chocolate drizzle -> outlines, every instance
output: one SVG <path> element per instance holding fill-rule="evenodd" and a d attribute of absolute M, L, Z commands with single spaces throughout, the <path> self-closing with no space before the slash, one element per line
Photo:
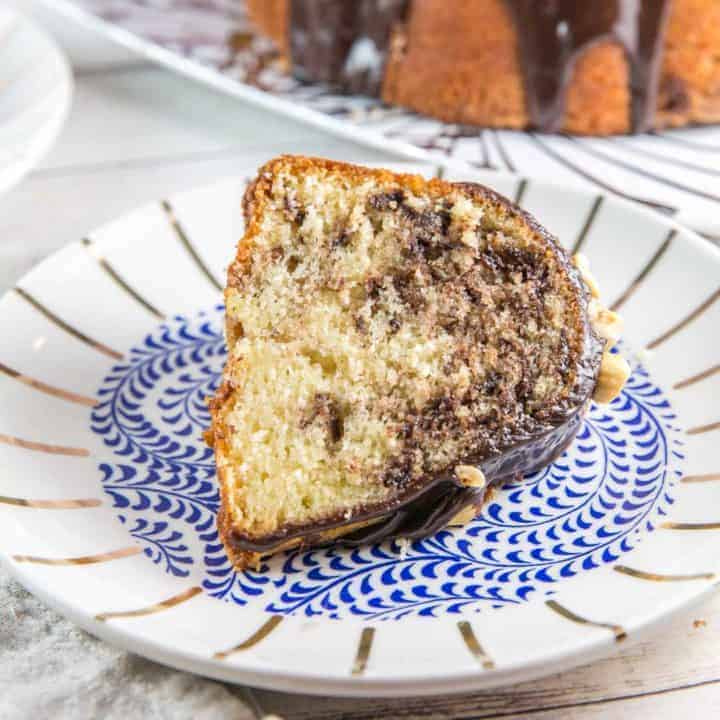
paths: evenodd
<path fill-rule="evenodd" d="M 608 41 L 619 43 L 623 48 L 628 62 L 631 99 L 631 128 L 635 133 L 653 128 L 658 91 L 661 48 L 670 0 L 535 0 L 504 0 L 515 21 L 529 114 L 532 125 L 542 131 L 556 132 L 562 129 L 567 89 L 575 63 L 581 54 L 597 43 Z"/>
<path fill-rule="evenodd" d="M 294 73 L 301 79 L 328 83 L 339 86 L 347 91 L 375 95 L 380 93 L 386 57 L 392 29 L 396 23 L 404 18 L 408 0 L 290 0 L 290 51 Z"/>
<path fill-rule="evenodd" d="M 544 433 L 517 444 L 499 454 L 481 461 L 469 459 L 465 463 L 478 465 L 488 481 L 484 488 L 465 487 L 452 475 L 438 475 L 420 489 L 394 501 L 395 508 L 381 507 L 355 516 L 350 520 L 344 517 L 328 520 L 313 527 L 285 528 L 273 534 L 254 539 L 232 530 L 225 540 L 238 552 L 272 553 L 289 541 L 299 538 L 309 545 L 316 546 L 324 544 L 337 546 L 354 547 L 391 538 L 418 539 L 432 534 L 447 526 L 460 511 L 471 505 L 479 508 L 491 487 L 532 473 L 546 466 L 559 456 L 572 441 L 579 429 L 587 403 L 584 403 L 559 425 Z M 350 524 L 368 522 L 368 524 L 342 536 L 323 542 L 322 536 L 324 532 Z M 587 385 L 593 388 L 595 380 L 594 372 L 589 372 Z M 593 352 L 597 347 L 597 343 L 593 343 Z"/>
<path fill-rule="evenodd" d="M 549 132 L 561 131 L 563 125 L 567 90 L 575 63 L 582 54 L 596 44 L 609 41 L 621 45 L 629 64 L 630 122 L 634 133 L 653 128 L 658 95 L 661 53 L 670 0 L 504 0 L 515 25 L 530 123 L 534 128 Z M 325 82 L 349 92 L 379 96 L 392 32 L 412 10 L 412 0 L 289 0 L 290 53 L 294 72 L 301 80 Z M 479 77 L 484 69 L 478 68 Z"/>

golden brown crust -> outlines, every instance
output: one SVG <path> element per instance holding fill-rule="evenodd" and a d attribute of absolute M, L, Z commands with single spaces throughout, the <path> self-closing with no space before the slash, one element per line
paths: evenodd
<path fill-rule="evenodd" d="M 287 55 L 289 50 L 288 35 L 288 0 L 246 0 L 246 8 L 249 18 L 261 33 L 272 39 L 282 54 Z"/>
<path fill-rule="evenodd" d="M 678 126 L 694 123 L 720 122 L 720 17 L 720 3 L 715 0 L 674 0 L 671 5 L 670 16 L 666 35 L 658 109 L 658 127 Z"/>
<path fill-rule="evenodd" d="M 459 0 L 449 4 L 444 0 L 425 0 L 420 3 L 413 3 L 404 29 L 393 39 L 382 97 L 389 103 L 402 105 L 449 122 L 462 122 L 510 127 L 522 127 L 527 123 L 523 86 L 517 56 L 517 45 L 512 23 L 502 0 L 487 0 L 483 2 Z"/>

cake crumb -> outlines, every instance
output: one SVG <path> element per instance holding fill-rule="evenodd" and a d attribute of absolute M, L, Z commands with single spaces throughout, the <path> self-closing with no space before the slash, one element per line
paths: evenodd
<path fill-rule="evenodd" d="M 707 626 L 707 621 L 703 619 L 695 619 L 693 622 L 693 627 L 696 629 L 702 628 Z"/>

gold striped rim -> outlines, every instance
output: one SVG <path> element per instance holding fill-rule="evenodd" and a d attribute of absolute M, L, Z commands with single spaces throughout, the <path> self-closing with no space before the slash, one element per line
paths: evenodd
<path fill-rule="evenodd" d="M 499 155 L 502 161 L 510 172 L 516 172 L 516 169 L 503 143 L 497 130 L 490 128 L 489 133 L 493 139 Z"/>
<path fill-rule="evenodd" d="M 720 289 L 718 289 L 702 303 L 679 322 L 647 345 L 647 349 L 654 349 L 682 330 L 703 314 L 709 308 L 720 298 Z"/>
<path fill-rule="evenodd" d="M 0 372 L 28 386 L 52 396 L 65 400 L 90 407 L 94 407 L 97 401 L 93 398 L 58 388 L 26 375 L 0 362 Z"/>
<path fill-rule="evenodd" d="M 131 546 L 108 552 L 95 555 L 70 558 L 51 558 L 23 555 L 13 555 L 12 558 L 15 562 L 22 563 L 28 563 L 55 566 L 69 566 L 95 564 L 133 556 L 142 553 L 142 549 L 138 546 Z"/>
<path fill-rule="evenodd" d="M 616 311 L 633 295 L 647 277 L 654 267 L 656 267 L 663 256 L 669 248 L 674 238 L 677 234 L 677 230 L 671 229 L 663 242 L 637 276 L 622 294 L 611 306 L 611 310 Z"/>
<path fill-rule="evenodd" d="M 661 184 L 716 202 L 720 201 L 720 196 L 714 193 L 685 184 L 665 175 L 651 171 L 645 167 L 604 152 L 595 146 L 586 144 L 579 138 L 567 135 L 566 139 L 583 152 L 602 161 L 622 168 L 632 173 L 649 179 Z"/>
<path fill-rule="evenodd" d="M 720 421 L 715 422 L 691 428 L 686 431 L 686 435 L 694 435 L 701 434 L 715 430 L 720 429 Z"/>
<path fill-rule="evenodd" d="M 620 642 L 627 637 L 627 633 L 621 626 L 616 624 L 592 621 L 573 612 L 554 600 L 547 600 L 545 604 L 549 608 L 561 616 L 573 622 L 584 625 L 607 629 L 611 630 L 614 634 L 616 642 Z"/>
<path fill-rule="evenodd" d="M 586 239 L 595 220 L 604 200 L 604 196 L 598 195 L 594 202 L 583 226 L 576 240 L 571 253 L 573 255 L 580 251 Z"/>
<path fill-rule="evenodd" d="M 371 627 L 365 627 L 362 631 L 351 672 L 352 675 L 357 676 L 364 674 L 367 666 L 375 634 L 375 628 Z"/>
<path fill-rule="evenodd" d="M 714 580 L 715 574 L 711 572 L 690 574 L 660 574 L 647 572 L 623 565 L 616 565 L 613 569 L 617 572 L 623 574 L 639 579 L 658 582 L 677 582 L 697 580 Z"/>
<path fill-rule="evenodd" d="M 548 144 L 535 132 L 528 132 L 526 136 L 534 142 L 537 147 L 556 162 L 598 187 L 626 199 L 643 204 L 665 214 L 673 215 L 677 212 L 676 208 L 635 195 L 623 191 L 620 187 L 609 184 L 599 177 L 587 171 L 582 165 L 580 161 L 572 162 L 562 153 Z M 567 135 L 565 138 L 569 143 L 572 139 Z"/>
<path fill-rule="evenodd" d="M 478 640 L 476 635 L 471 625 L 468 621 L 460 621 L 457 625 L 464 642 L 469 651 L 482 666 L 486 670 L 494 669 L 495 665 L 493 660 L 486 653 Z"/>
<path fill-rule="evenodd" d="M 40 442 L 31 441 L 0 433 L 0 442 L 13 446 L 25 449 L 53 454 L 80 457 L 86 457 L 90 455 L 88 449 L 63 446 L 52 445 Z"/>
<path fill-rule="evenodd" d="M 669 143 L 679 144 L 680 145 L 701 151 L 710 152 L 716 152 L 720 150 L 720 145 L 698 142 L 681 137 L 666 134 L 659 131 L 651 130 L 648 134 L 652 135 L 657 138 Z"/>
<path fill-rule="evenodd" d="M 685 388 L 710 377 L 720 372 L 720 364 L 717 365 L 674 384 L 673 388 L 677 390 Z"/>
<path fill-rule="evenodd" d="M 479 164 L 480 167 L 490 169 L 497 169 L 490 161 L 490 156 L 487 143 L 484 134 L 485 130 L 480 130 L 477 136 L 480 152 L 482 160 Z"/>
<path fill-rule="evenodd" d="M 682 478 L 681 482 L 686 483 L 695 483 L 702 482 L 715 481 L 720 480 L 720 473 L 711 473 L 707 474 L 689 475 Z"/>
<path fill-rule="evenodd" d="M 80 331 L 63 320 L 41 303 L 27 291 L 19 287 L 15 287 L 15 292 L 30 304 L 47 319 L 72 336 L 96 350 L 114 359 L 119 360 L 123 358 L 122 354 L 97 341 Z"/>
<path fill-rule="evenodd" d="M 195 249 L 187 234 L 177 219 L 173 208 L 168 200 L 163 200 L 161 204 L 164 211 L 176 235 L 187 252 L 198 268 L 201 272 L 213 286 L 217 290 L 222 291 L 222 285 L 214 276 L 206 264 Z"/>
<path fill-rule="evenodd" d="M 697 230 L 695 232 L 702 237 L 711 241 L 715 243 L 720 243 L 720 235 L 704 232 Z"/>
<path fill-rule="evenodd" d="M 113 267 L 98 251 L 91 238 L 82 238 L 82 244 L 97 261 L 99 265 L 112 280 L 124 291 L 146 310 L 160 320 L 165 320 L 167 317 L 126 282 Z"/>
<path fill-rule="evenodd" d="M 226 651 L 216 652 L 213 657 L 218 660 L 222 660 L 237 652 L 243 651 L 251 648 L 266 638 L 283 620 L 283 616 L 277 615 L 272 615 L 263 625 L 244 641 L 237 645 Z"/>
<path fill-rule="evenodd" d="M 153 614 L 178 605 L 196 596 L 202 592 L 202 588 L 198 586 L 194 586 L 183 592 L 162 601 L 143 608 L 127 611 L 110 612 L 97 614 L 95 619 L 101 622 L 119 618 L 130 618 L 143 616 Z"/>
<path fill-rule="evenodd" d="M 514 199 L 515 204 L 519 205 L 522 201 L 526 191 L 528 184 L 528 180 L 524 178 L 519 181 L 515 194 Z"/>
<path fill-rule="evenodd" d="M 715 530 L 720 529 L 720 522 L 704 522 L 700 523 L 684 522 L 675 522 L 667 521 L 660 524 L 660 529 L 679 530 Z"/>
<path fill-rule="evenodd" d="M 0 495 L 0 504 L 4 504 L 39 509 L 72 509 L 96 507 L 102 505 L 102 500 L 93 498 L 83 499 L 50 500 L 44 499 L 32 499 L 4 496 Z"/>

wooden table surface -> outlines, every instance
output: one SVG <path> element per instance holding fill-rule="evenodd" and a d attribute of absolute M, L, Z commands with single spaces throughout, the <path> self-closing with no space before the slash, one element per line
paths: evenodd
<path fill-rule="evenodd" d="M 66 49 L 75 70 L 76 87 L 72 113 L 55 149 L 19 186 L 0 198 L 0 292 L 12 286 L 19 277 L 50 252 L 79 237 L 92 228 L 140 204 L 231 174 L 241 158 L 259 162 L 281 152 L 300 152 L 361 161 L 382 161 L 390 157 L 232 100 L 154 66 L 48 12 L 35 0 L 4 0 L 40 21 Z M 576 720 L 634 718 L 672 719 L 693 715 L 720 718 L 720 599 L 716 598 L 675 618 L 653 639 L 622 647 L 615 657 L 557 676 L 496 691 L 461 696 L 396 700 L 348 700 L 288 695 L 266 691 L 231 688 L 251 701 L 258 719 L 273 713 L 289 720 L 404 718 L 505 718 L 548 717 L 557 720 Z"/>

